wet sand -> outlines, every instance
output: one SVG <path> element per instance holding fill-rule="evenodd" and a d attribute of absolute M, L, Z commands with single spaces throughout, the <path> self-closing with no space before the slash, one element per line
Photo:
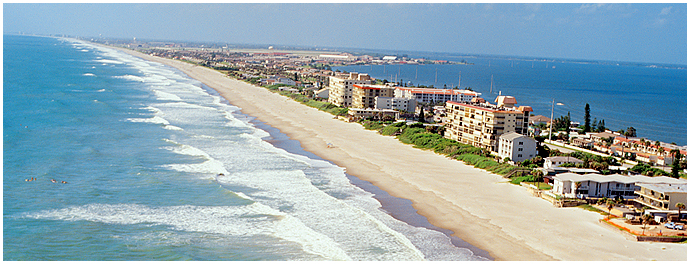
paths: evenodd
<path fill-rule="evenodd" d="M 185 63 L 146 55 L 128 50 L 122 50 L 133 55 L 174 67 L 214 89 L 233 105 L 240 107 L 242 112 L 278 129 L 292 139 L 298 140 L 305 150 L 345 168 L 347 173 L 372 184 L 391 195 L 411 201 L 414 208 L 434 226 L 453 231 L 455 236 L 487 252 L 497 260 L 687 260 L 687 244 L 643 243 L 628 240 L 621 234 L 598 223 L 602 215 L 577 208 L 556 208 L 546 201 L 532 196 L 522 187 L 510 184 L 501 177 L 431 152 L 417 149 L 401 143 L 397 139 L 380 135 L 373 131 L 366 130 L 358 124 L 345 122 L 335 119 L 329 114 L 306 106 L 262 88 L 229 78 L 214 70 Z M 335 147 L 326 148 L 329 143 Z"/>

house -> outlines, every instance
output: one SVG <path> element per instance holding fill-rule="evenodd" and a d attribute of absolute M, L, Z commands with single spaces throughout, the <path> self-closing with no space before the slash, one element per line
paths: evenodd
<path fill-rule="evenodd" d="M 553 186 L 552 193 L 569 197 L 594 197 L 598 198 L 602 197 L 615 198 L 619 196 L 625 199 L 632 199 L 637 197 L 636 191 L 640 190 L 639 184 L 651 183 L 672 184 L 687 184 L 686 180 L 682 180 L 664 176 L 651 177 L 638 175 L 628 176 L 617 174 L 611 175 L 589 174 L 581 175 L 573 173 L 562 173 L 553 177 Z"/>
<path fill-rule="evenodd" d="M 578 138 L 580 137 L 572 139 L 572 144 L 575 146 L 584 148 L 588 148 L 593 146 L 593 142 L 584 138 Z"/>
<path fill-rule="evenodd" d="M 545 169 L 549 169 L 555 167 L 559 167 L 559 166 L 567 163 L 578 164 L 582 164 L 585 162 L 581 160 L 573 157 L 563 156 L 558 156 L 556 157 L 548 157 L 544 159 L 544 165 L 543 165 Z"/>
<path fill-rule="evenodd" d="M 606 143 L 606 140 L 609 138 L 614 138 L 618 136 L 619 135 L 608 132 L 602 132 L 598 133 L 590 134 L 590 139 L 595 142 L 604 143 Z"/>
<path fill-rule="evenodd" d="M 314 92 L 314 96 L 320 98 L 325 98 L 327 99 L 329 95 L 329 88 L 325 87 L 327 88 L 324 88 Z"/>
<path fill-rule="evenodd" d="M 522 161 L 534 158 L 537 154 L 536 147 L 536 140 L 527 136 L 513 132 L 503 134 L 499 137 L 498 150 L 498 156 L 502 159 L 508 158 L 512 161 L 517 162 L 522 162 Z"/>
<path fill-rule="evenodd" d="M 534 116 L 530 116 L 529 119 L 529 124 L 532 125 L 549 124 L 551 121 L 551 119 L 545 116 L 540 115 L 536 115 Z"/>

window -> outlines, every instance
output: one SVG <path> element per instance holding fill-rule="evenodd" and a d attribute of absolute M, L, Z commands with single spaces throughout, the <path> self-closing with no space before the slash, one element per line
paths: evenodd
<path fill-rule="evenodd" d="M 523 142 L 519 142 L 518 145 L 523 145 Z"/>
<path fill-rule="evenodd" d="M 518 148 L 518 151 L 523 151 L 523 148 Z"/>
<path fill-rule="evenodd" d="M 522 154 L 518 154 L 518 157 L 522 157 Z"/>

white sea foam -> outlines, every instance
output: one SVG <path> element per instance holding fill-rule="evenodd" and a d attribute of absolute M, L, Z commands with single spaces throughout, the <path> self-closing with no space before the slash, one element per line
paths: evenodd
<path fill-rule="evenodd" d="M 179 96 L 169 93 L 158 90 L 154 90 L 154 92 L 158 100 L 180 101 L 182 100 Z"/>
<path fill-rule="evenodd" d="M 140 82 L 144 82 L 144 79 L 142 77 L 131 75 L 125 75 L 123 76 L 114 76 L 114 78 L 125 79 Z"/>
<path fill-rule="evenodd" d="M 181 128 L 176 126 L 170 125 L 166 125 L 165 127 L 164 125 L 164 129 L 176 131 L 182 131 L 185 130 Z"/>
<path fill-rule="evenodd" d="M 175 206 L 155 208 L 136 204 L 91 204 L 83 206 L 75 206 L 62 209 L 36 212 L 25 214 L 27 218 L 69 221 L 87 221 L 99 223 L 126 225 L 148 224 L 169 226 L 175 230 L 191 232 L 200 232 L 233 236 L 249 237 L 257 235 L 270 235 L 301 244 L 306 252 L 322 256 L 329 260 L 351 260 L 333 241 L 319 233 L 315 232 L 294 218 L 257 202 L 244 206 Z"/>
<path fill-rule="evenodd" d="M 279 149 L 260 139 L 270 134 L 249 124 L 249 119 L 234 114 L 239 108 L 222 103 L 220 97 L 209 94 L 198 86 L 198 82 L 156 63 L 139 63 L 140 59 L 119 53 L 104 51 L 104 56 L 114 57 L 138 69 L 145 77 L 139 77 L 159 99 L 162 93 L 176 96 L 179 101 L 155 104 L 155 116 L 173 123 L 195 124 L 194 128 L 213 128 L 209 129 L 194 129 L 190 126 L 184 126 L 189 138 L 180 139 L 185 145 L 170 141 L 174 146 L 168 149 L 179 154 L 204 157 L 205 161 L 195 164 L 168 164 L 168 168 L 182 172 L 215 174 L 222 173 L 227 176 L 214 178 L 228 186 L 241 186 L 252 190 L 236 194 L 241 198 L 257 201 L 270 215 L 278 216 L 280 224 L 273 227 L 273 235 L 299 243 L 308 252 L 336 260 L 419 260 L 426 258 L 436 260 L 449 260 L 468 259 L 471 254 L 468 250 L 453 247 L 446 236 L 438 232 L 410 226 L 391 217 L 380 210 L 381 205 L 371 195 L 352 185 L 345 176 L 343 169 L 324 161 L 314 160 Z M 260 229 L 253 226 L 248 227 L 238 223 L 235 227 Z M 233 131 L 232 138 L 223 131 Z M 280 212 L 275 208 L 289 208 Z M 235 131 L 243 131 L 238 137 Z M 308 170 L 312 170 L 308 176 L 304 173 Z M 222 125 L 228 129 L 219 129 Z M 234 172 L 228 173 L 226 168 Z"/>
<path fill-rule="evenodd" d="M 325 234 L 342 246 L 349 256 L 357 260 L 423 260 L 424 256 L 406 237 L 391 229 L 365 212 L 326 194 L 315 187 L 305 176 L 301 171 L 255 171 L 251 172 L 235 173 L 229 177 L 219 178 L 218 181 L 248 186 L 262 191 L 255 193 L 256 197 L 267 197 L 260 201 L 272 207 L 290 204 L 293 209 L 289 214 L 299 219 L 317 232 Z M 378 249 L 383 252 L 372 253 Z"/>
<path fill-rule="evenodd" d="M 151 123 L 167 125 L 171 124 L 165 119 L 159 116 L 155 116 L 151 118 L 129 118 L 125 120 L 131 122 L 147 123 Z"/>
<path fill-rule="evenodd" d="M 84 73 L 83 76 L 95 76 L 95 74 L 91 73 Z"/>
<path fill-rule="evenodd" d="M 222 173 L 228 175 L 229 173 L 225 167 L 224 167 L 223 163 L 213 158 L 207 153 L 197 148 L 191 146 L 180 144 L 171 140 L 165 140 L 168 142 L 174 144 L 174 146 L 165 148 L 175 153 L 184 155 L 193 156 L 198 156 L 202 157 L 206 160 L 202 163 L 188 164 L 170 164 L 163 166 L 177 171 L 193 173 L 201 173 L 215 175 Z"/>
<path fill-rule="evenodd" d="M 236 192 L 235 194 L 240 197 L 247 200 L 252 200 L 253 202 L 253 199 L 245 194 L 241 192 Z"/>
<path fill-rule="evenodd" d="M 95 61 L 98 62 L 105 64 L 124 64 L 124 62 L 115 60 L 104 59 L 100 59 Z"/>

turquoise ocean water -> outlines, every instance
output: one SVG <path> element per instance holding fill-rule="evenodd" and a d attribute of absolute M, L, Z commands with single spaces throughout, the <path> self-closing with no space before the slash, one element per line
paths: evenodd
<path fill-rule="evenodd" d="M 3 260 L 439 260 L 483 260 L 466 248 L 454 246 L 446 234 L 399 221 L 383 210 L 373 194 L 353 185 L 342 169 L 329 162 L 276 147 L 287 142 L 267 132 L 269 128 L 258 124 L 200 83 L 169 67 L 139 59 L 113 50 L 63 39 L 5 35 L 4 39 L 3 114 Z"/>
<path fill-rule="evenodd" d="M 474 90 L 482 93 L 482 97 L 492 102 L 500 92 L 504 95 L 510 95 L 516 98 L 519 105 L 533 106 L 534 114 L 550 117 L 551 113 L 552 99 L 563 104 L 554 107 L 554 118 L 571 113 L 571 120 L 584 124 L 584 105 L 589 104 L 592 119 L 604 120 L 607 127 L 615 131 L 632 126 L 636 129 L 638 136 L 669 143 L 687 145 L 687 70 L 685 65 L 664 65 L 562 60 L 553 59 L 515 58 L 421 53 L 419 54 L 410 53 L 409 56 L 416 58 L 425 58 L 460 62 L 464 60 L 472 65 L 445 64 L 441 65 L 377 65 L 334 67 L 335 70 L 369 73 L 374 78 L 413 84 L 432 85 L 437 88 L 450 88 L 459 85 L 463 88 L 470 87 Z"/>

